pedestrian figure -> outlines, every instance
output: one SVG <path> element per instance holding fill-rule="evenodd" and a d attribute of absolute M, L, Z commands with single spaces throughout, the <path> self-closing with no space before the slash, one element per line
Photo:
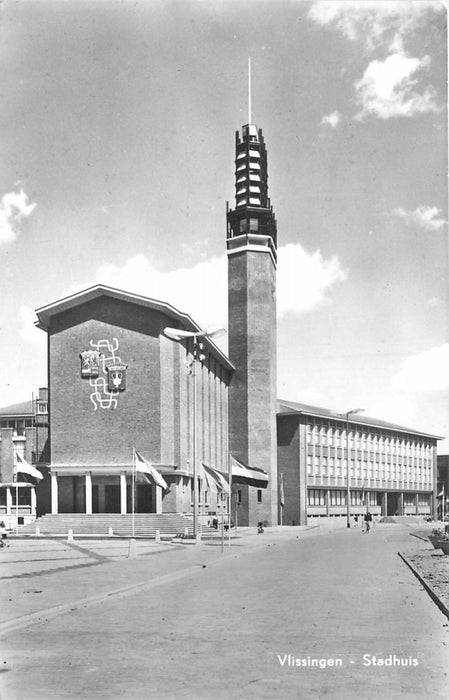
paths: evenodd
<path fill-rule="evenodd" d="M 356 515 L 354 517 L 354 527 L 358 527 L 358 517 L 360 516 Z"/>
<path fill-rule="evenodd" d="M 7 538 L 6 527 L 4 521 L 0 521 L 0 547 L 10 546 L 6 543 Z"/>
<path fill-rule="evenodd" d="M 263 523 L 264 522 L 260 521 L 258 523 L 258 534 L 263 534 L 264 532 Z"/>
<path fill-rule="evenodd" d="M 370 525 L 372 520 L 372 516 L 370 512 L 369 511 L 365 514 L 364 518 L 365 524 L 365 532 L 368 533 L 369 533 L 370 529 Z"/>

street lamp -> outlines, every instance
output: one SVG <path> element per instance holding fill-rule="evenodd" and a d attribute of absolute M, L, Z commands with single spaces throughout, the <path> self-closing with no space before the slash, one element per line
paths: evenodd
<path fill-rule="evenodd" d="M 349 418 L 351 414 L 355 414 L 363 412 L 365 410 L 362 408 L 357 408 L 349 410 L 345 413 L 340 415 L 346 415 L 346 432 L 347 454 L 347 491 L 346 496 L 347 504 L 347 528 L 351 528 L 350 517 L 350 454 L 349 431 Z"/>
<path fill-rule="evenodd" d="M 166 327 L 163 332 L 169 338 L 178 342 L 188 338 L 193 338 L 193 358 L 190 367 L 190 372 L 193 379 L 193 419 L 192 423 L 193 441 L 192 451 L 193 469 L 193 536 L 196 538 L 198 530 L 198 491 L 197 478 L 198 474 L 197 465 L 197 394 L 196 371 L 197 361 L 203 362 L 204 356 L 202 352 L 203 348 L 197 339 L 206 338 L 211 338 L 226 332 L 225 328 L 221 328 L 211 331 L 186 331 L 174 328 Z"/>

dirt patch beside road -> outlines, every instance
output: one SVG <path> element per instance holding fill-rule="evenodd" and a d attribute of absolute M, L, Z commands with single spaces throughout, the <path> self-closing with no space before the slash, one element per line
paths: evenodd
<path fill-rule="evenodd" d="M 449 619 L 449 557 L 440 550 L 430 548 L 425 550 L 421 550 L 415 553 L 399 553 L 402 559 L 406 562 L 421 581 L 440 608 L 446 615 Z"/>

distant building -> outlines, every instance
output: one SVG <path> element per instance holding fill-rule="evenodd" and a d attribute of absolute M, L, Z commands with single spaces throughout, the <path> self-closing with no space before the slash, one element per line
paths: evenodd
<path fill-rule="evenodd" d="M 309 524 L 321 518 L 346 518 L 347 505 L 348 451 L 351 501 L 350 510 L 352 515 L 365 513 L 368 508 L 373 515 L 393 516 L 398 515 L 432 515 L 436 514 L 435 493 L 437 462 L 437 441 L 439 437 L 358 414 L 350 415 L 347 422 L 346 416 L 330 410 L 286 401 L 279 401 L 277 421 L 279 475 L 284 488 L 283 524 Z"/>
<path fill-rule="evenodd" d="M 436 488 L 437 496 L 438 516 L 442 517 L 444 511 L 445 516 L 449 515 L 449 455 L 438 455 L 437 460 L 437 481 Z M 444 499 L 444 507 L 443 504 L 443 497 Z"/>
<path fill-rule="evenodd" d="M 17 460 L 22 458 L 45 474 L 49 458 L 48 431 L 48 388 L 40 388 L 37 396 L 28 401 L 0 408 L 0 515 L 8 524 L 15 523 L 18 515 L 20 523 L 26 523 L 47 510 L 47 501 L 44 484 L 35 485 L 16 477 Z M 19 500 L 16 504 L 16 494 Z"/>

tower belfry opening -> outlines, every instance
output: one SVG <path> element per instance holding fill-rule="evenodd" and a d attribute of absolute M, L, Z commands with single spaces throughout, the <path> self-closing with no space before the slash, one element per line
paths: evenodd
<path fill-rule="evenodd" d="M 268 177 L 267 154 L 262 131 L 253 124 L 248 124 L 242 127 L 242 134 L 236 131 L 235 150 L 235 209 L 227 211 L 228 237 L 228 250 L 232 250 L 241 245 L 252 242 L 269 246 L 275 261 L 277 256 L 277 227 L 275 218 L 268 194 Z M 268 238 L 265 242 L 260 239 L 254 240 L 254 235 Z M 240 237 L 249 237 L 247 240 Z M 231 239 L 240 239 L 235 242 Z"/>

